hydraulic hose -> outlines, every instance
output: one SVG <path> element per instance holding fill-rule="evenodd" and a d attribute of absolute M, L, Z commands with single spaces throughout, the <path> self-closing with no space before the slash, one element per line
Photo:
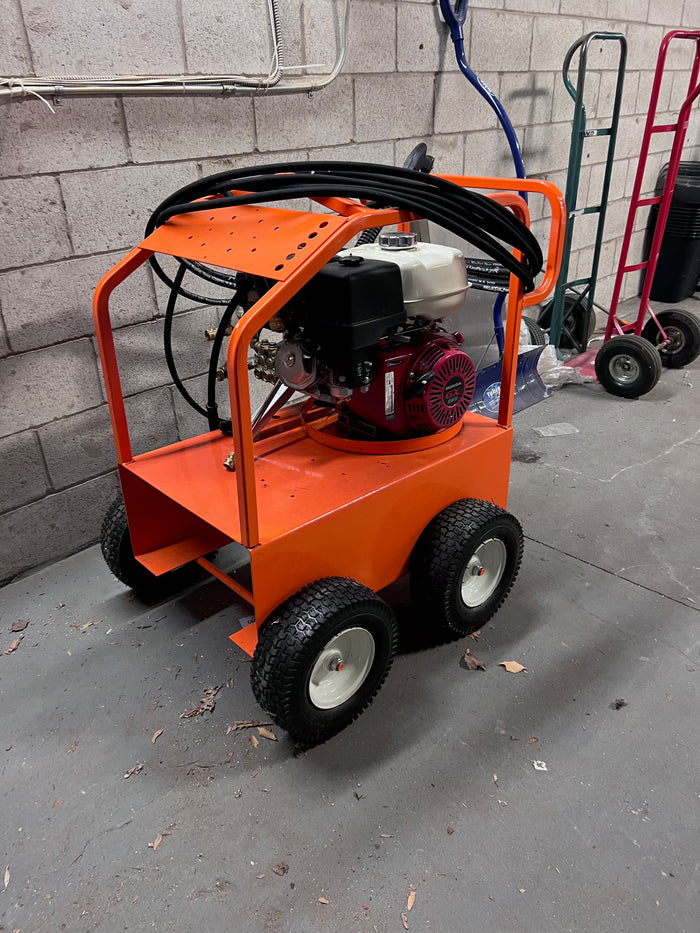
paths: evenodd
<path fill-rule="evenodd" d="M 175 215 L 203 210 L 201 198 L 208 198 L 206 210 L 226 209 L 240 205 L 290 199 L 335 196 L 356 198 L 383 206 L 408 210 L 436 223 L 472 244 L 499 262 L 522 281 L 527 291 L 534 289 L 534 278 L 542 268 L 542 253 L 535 237 L 508 209 L 484 196 L 465 189 L 444 179 L 408 169 L 364 163 L 318 161 L 285 163 L 224 172 L 189 184 L 163 201 L 150 218 L 146 230 L 146 235 Z M 516 258 L 499 240 L 522 254 L 522 261 Z M 231 195 L 232 190 L 245 193 Z"/>

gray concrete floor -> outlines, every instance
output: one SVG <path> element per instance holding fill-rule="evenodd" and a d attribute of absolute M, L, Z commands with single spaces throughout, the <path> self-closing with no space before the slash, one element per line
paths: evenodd
<path fill-rule="evenodd" d="M 526 557 L 512 595 L 479 639 L 435 645 L 414 617 L 402 582 L 388 592 L 403 625 L 402 650 L 376 702 L 348 731 L 298 758 L 285 734 L 252 746 L 249 731 L 226 732 L 234 720 L 263 719 L 249 689 L 247 660 L 226 638 L 248 610 L 215 581 L 195 578 L 179 596 L 149 606 L 112 579 L 94 547 L 0 590 L 2 733 L 0 929 L 24 933 L 140 930 L 281 931 L 391 931 L 416 930 L 516 933 L 697 931 L 700 905 L 699 656 L 698 613 L 698 407 L 700 364 L 683 371 L 665 371 L 656 389 L 638 401 L 617 400 L 596 385 L 565 388 L 517 417 L 510 508 L 526 528 Z M 211 685 L 223 685 L 212 714 L 182 720 Z M 543 439 L 533 428 L 568 421 L 579 433 Z M 486 672 L 465 670 L 459 662 L 467 645 L 486 664 Z M 509 675 L 498 662 L 514 659 L 528 672 Z M 17 635 L 10 628 L 20 618 L 30 624 Z"/>

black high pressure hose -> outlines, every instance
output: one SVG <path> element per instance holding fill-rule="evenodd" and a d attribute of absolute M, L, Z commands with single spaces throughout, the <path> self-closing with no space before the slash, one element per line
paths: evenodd
<path fill-rule="evenodd" d="M 495 259 L 522 281 L 527 292 L 533 289 L 535 276 L 541 271 L 543 259 L 539 244 L 528 228 L 514 216 L 510 210 L 484 196 L 422 171 L 374 164 L 323 161 L 286 163 L 222 172 L 194 182 L 180 189 L 163 201 L 150 217 L 146 229 L 146 236 L 173 216 L 203 210 L 202 199 L 207 197 L 206 210 L 225 209 L 245 204 L 301 198 L 331 196 L 349 197 L 369 202 L 374 207 L 392 207 L 413 212 L 449 230 Z M 199 262 L 178 258 L 178 271 L 171 280 L 153 256 L 150 261 L 156 273 L 171 289 L 164 324 L 164 345 L 166 360 L 173 382 L 184 399 L 200 414 L 207 418 L 211 430 L 230 430 L 230 423 L 219 420 L 215 396 L 216 369 L 226 330 L 240 302 L 243 287 L 236 276 L 213 269 Z M 227 305 L 215 335 L 208 372 L 206 410 L 193 399 L 179 378 L 173 359 L 171 337 L 175 304 L 179 295 L 207 304 Z M 213 298 L 197 295 L 182 286 L 186 270 L 213 284 L 235 291 L 231 298 Z M 521 261 L 497 241 L 502 241 L 522 254 Z"/>
<path fill-rule="evenodd" d="M 495 259 L 523 281 L 526 291 L 534 289 L 534 278 L 542 268 L 542 254 L 538 243 L 527 227 L 516 218 L 510 210 L 482 195 L 435 176 L 406 169 L 374 164 L 323 161 L 283 163 L 220 173 L 187 185 L 162 202 L 151 217 L 146 229 L 146 235 L 173 216 L 203 209 L 201 198 L 209 197 L 206 210 L 226 209 L 240 205 L 293 198 L 336 196 L 356 198 L 413 212 L 444 227 Z M 498 240 L 522 253 L 522 261 L 517 260 Z M 230 190 L 247 192 L 231 196 Z"/>

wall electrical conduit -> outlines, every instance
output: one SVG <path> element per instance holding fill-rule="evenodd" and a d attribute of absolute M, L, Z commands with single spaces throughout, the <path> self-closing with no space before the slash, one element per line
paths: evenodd
<path fill-rule="evenodd" d="M 48 98 L 124 96 L 198 96 L 311 93 L 330 84 L 341 71 L 347 54 L 349 25 L 350 0 L 345 0 L 340 20 L 339 48 L 336 60 L 329 74 L 315 80 L 310 80 L 304 76 L 293 77 L 285 73 L 313 66 L 308 64 L 285 66 L 282 49 L 278 0 L 267 0 L 270 26 L 274 47 L 269 71 L 265 77 L 232 74 L 202 75 L 139 76 L 135 75 L 107 76 L 100 75 L 90 76 L 0 77 L 0 103 L 27 100 L 38 97 L 52 109 Z"/>

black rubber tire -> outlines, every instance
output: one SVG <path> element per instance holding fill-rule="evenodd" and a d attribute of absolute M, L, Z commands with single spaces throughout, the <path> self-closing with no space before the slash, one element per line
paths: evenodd
<path fill-rule="evenodd" d="M 595 329 L 596 319 L 594 310 L 586 298 L 579 302 L 579 296 L 568 292 L 564 297 L 565 321 L 573 335 L 575 344 L 566 333 L 562 333 L 560 341 L 560 350 L 574 350 L 586 347 Z M 547 333 L 551 328 L 551 323 L 553 303 L 553 298 L 544 304 L 537 320 L 538 325 Z"/>
<path fill-rule="evenodd" d="M 633 335 L 614 336 L 602 345 L 595 358 L 595 370 L 597 379 L 606 391 L 614 395 L 627 398 L 637 398 L 647 393 L 658 383 L 662 370 L 661 358 L 657 349 L 641 336 Z"/>
<path fill-rule="evenodd" d="M 459 635 L 467 635 L 481 628 L 498 610 L 511 590 L 522 560 L 523 536 L 521 525 L 514 516 L 494 504 L 474 499 L 463 499 L 453 503 L 437 515 L 424 530 L 413 551 L 410 564 L 410 583 L 412 598 L 418 609 L 441 627 Z M 481 544 L 495 538 L 500 539 L 506 550 L 505 564 L 495 589 L 483 602 L 473 606 L 466 605 L 462 597 L 462 586 L 470 561 Z"/>
<path fill-rule="evenodd" d="M 139 593 L 153 592 L 159 588 L 161 579 L 150 572 L 135 558 L 130 537 L 124 502 L 120 493 L 113 501 L 106 512 L 102 525 L 100 538 L 102 553 L 107 566 L 118 580 Z"/>
<path fill-rule="evenodd" d="M 527 329 L 529 336 L 531 345 L 545 347 L 548 343 L 548 339 L 547 335 L 537 322 L 527 316 L 523 316 L 522 319 Z"/>
<path fill-rule="evenodd" d="M 251 686 L 258 703 L 297 742 L 306 747 L 312 747 L 327 740 L 351 723 L 369 706 L 386 678 L 396 652 L 397 626 L 393 610 L 371 590 L 351 579 L 330 577 L 309 584 L 276 609 L 263 625 L 251 665 Z M 342 704 L 329 709 L 321 708 L 311 701 L 309 687 L 312 670 L 322 651 L 337 634 L 355 627 L 365 628 L 373 638 L 374 656 L 365 678 Z"/>
<path fill-rule="evenodd" d="M 662 340 L 660 332 L 653 318 L 649 318 L 642 331 L 642 336 L 657 347 L 663 365 L 669 368 L 681 368 L 693 361 L 700 355 L 700 324 L 695 316 L 690 312 L 679 309 L 669 309 L 658 313 L 656 317 L 671 341 L 671 345 L 667 347 L 661 347 Z"/>

